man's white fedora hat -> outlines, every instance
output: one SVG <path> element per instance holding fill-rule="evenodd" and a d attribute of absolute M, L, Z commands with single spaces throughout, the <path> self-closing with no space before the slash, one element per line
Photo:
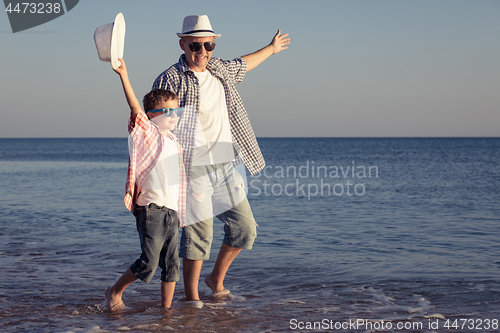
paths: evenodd
<path fill-rule="evenodd" d="M 184 18 L 183 24 L 182 33 L 177 33 L 177 36 L 181 38 L 186 36 L 201 37 L 212 37 L 219 38 L 222 34 L 215 34 L 210 23 L 209 19 L 207 15 L 191 15 Z"/>
<path fill-rule="evenodd" d="M 97 50 L 100 61 L 111 62 L 113 69 L 118 68 L 121 64 L 118 58 L 123 58 L 125 31 L 125 21 L 122 13 L 119 13 L 116 17 L 114 22 L 109 24 L 103 25 L 97 28 L 94 35 L 94 40 Z"/>

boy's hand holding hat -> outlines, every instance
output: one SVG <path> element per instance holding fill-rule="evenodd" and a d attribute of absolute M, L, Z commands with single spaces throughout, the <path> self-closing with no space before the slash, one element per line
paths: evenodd
<path fill-rule="evenodd" d="M 97 28 L 94 35 L 94 40 L 98 53 L 99 59 L 106 62 L 110 62 L 114 70 L 119 67 L 121 63 L 118 59 L 123 57 L 125 32 L 125 21 L 122 13 L 119 13 L 116 17 L 114 22 L 104 25 Z"/>

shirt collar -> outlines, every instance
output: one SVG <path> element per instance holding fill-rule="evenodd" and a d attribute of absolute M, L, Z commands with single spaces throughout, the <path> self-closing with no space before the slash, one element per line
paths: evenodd
<path fill-rule="evenodd" d="M 185 60 L 185 56 L 186 55 L 182 54 L 179 59 L 180 68 L 180 72 L 183 73 L 187 71 L 191 71 L 191 70 L 188 66 Z"/>

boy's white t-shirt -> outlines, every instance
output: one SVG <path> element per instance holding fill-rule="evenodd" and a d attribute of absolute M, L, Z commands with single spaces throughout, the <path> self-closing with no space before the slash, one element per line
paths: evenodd
<path fill-rule="evenodd" d="M 203 72 L 194 72 L 199 82 L 200 105 L 198 117 L 199 121 L 196 128 L 195 135 L 195 148 L 193 154 L 192 165 L 198 166 L 216 164 L 229 162 L 234 160 L 234 154 L 229 120 L 227 108 L 224 88 L 220 81 L 207 70 Z"/>
<path fill-rule="evenodd" d="M 141 191 L 137 199 L 138 206 L 146 206 L 153 203 L 159 206 L 165 206 L 173 210 L 178 211 L 179 188 L 179 162 L 176 143 L 163 135 L 163 144 L 160 156 L 156 164 L 147 176 L 141 185 Z"/>

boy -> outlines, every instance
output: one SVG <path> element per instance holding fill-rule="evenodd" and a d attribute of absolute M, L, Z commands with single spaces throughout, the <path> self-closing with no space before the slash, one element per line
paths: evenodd
<path fill-rule="evenodd" d="M 129 125 L 129 158 L 128 175 L 124 202 L 128 209 L 134 214 L 140 238 L 142 254 L 125 272 L 112 287 L 108 288 L 105 293 L 109 311 L 123 310 L 125 306 L 122 300 L 123 291 L 138 278 L 148 284 L 159 265 L 162 269 L 161 280 L 161 307 L 170 308 L 176 284 L 179 278 L 178 237 L 178 226 L 185 226 L 185 179 L 180 146 L 175 136 L 171 132 L 175 127 L 184 110 L 178 107 L 178 100 L 175 93 L 165 90 L 154 90 L 147 94 L 143 99 L 144 112 L 141 108 L 130 83 L 124 61 L 120 58 L 121 65 L 114 71 L 119 74 L 127 101 L 131 110 Z"/>

